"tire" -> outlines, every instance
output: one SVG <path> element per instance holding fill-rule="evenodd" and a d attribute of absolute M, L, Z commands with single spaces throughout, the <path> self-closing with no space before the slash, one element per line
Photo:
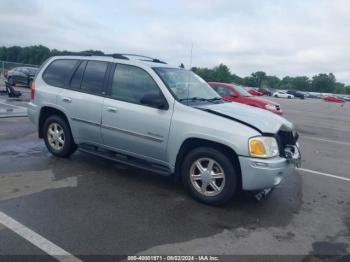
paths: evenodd
<path fill-rule="evenodd" d="M 9 88 L 8 87 L 7 85 L 6 87 L 6 91 L 9 97 L 11 97 L 11 92 Z"/>
<path fill-rule="evenodd" d="M 277 98 L 278 98 L 278 95 L 273 96 Z"/>
<path fill-rule="evenodd" d="M 237 189 L 238 174 L 232 162 L 228 157 L 219 150 L 209 147 L 198 147 L 187 154 L 184 159 L 181 169 L 181 174 L 182 182 L 193 198 L 203 203 L 211 205 L 223 205 L 232 199 Z M 208 173 L 207 171 L 210 161 L 212 161 L 212 172 Z M 201 168 L 205 173 L 200 174 L 200 168 L 198 168 L 198 162 Z M 216 190 L 211 185 L 214 183 Z M 217 178 L 212 177 L 213 173 Z M 203 188 L 203 183 L 207 186 Z"/>
<path fill-rule="evenodd" d="M 70 128 L 67 122 L 60 116 L 56 115 L 52 115 L 47 118 L 44 123 L 43 128 L 43 135 L 45 143 L 47 148 L 54 156 L 66 158 L 76 151 L 77 147 L 72 136 Z"/>
<path fill-rule="evenodd" d="M 8 78 L 8 82 L 11 86 L 15 86 L 16 85 L 12 77 L 10 77 Z"/>
<path fill-rule="evenodd" d="M 289 96 L 288 95 L 288 99 L 291 99 L 293 97 Z"/>

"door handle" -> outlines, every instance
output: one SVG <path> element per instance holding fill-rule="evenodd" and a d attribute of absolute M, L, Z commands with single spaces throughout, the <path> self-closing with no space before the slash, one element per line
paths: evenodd
<path fill-rule="evenodd" d="M 63 97 L 65 98 L 62 98 L 62 101 L 67 103 L 71 103 L 72 101 L 72 99 L 67 97 Z"/>
<path fill-rule="evenodd" d="M 116 108 L 112 107 L 107 107 L 106 110 L 107 112 L 116 113 L 117 113 L 118 110 Z"/>

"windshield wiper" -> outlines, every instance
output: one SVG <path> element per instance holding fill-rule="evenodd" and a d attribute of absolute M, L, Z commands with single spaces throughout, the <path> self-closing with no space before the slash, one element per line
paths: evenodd
<path fill-rule="evenodd" d="M 224 99 L 220 97 L 213 97 L 215 98 L 207 99 L 205 100 L 211 102 L 216 101 L 223 101 Z"/>
<path fill-rule="evenodd" d="M 179 99 L 180 102 L 187 101 L 206 101 L 208 100 L 203 98 L 197 97 L 187 97 L 189 98 L 185 98 Z"/>
<path fill-rule="evenodd" d="M 191 97 L 189 98 L 183 98 L 179 100 L 180 102 L 187 101 L 203 101 L 208 102 L 223 101 L 223 99 L 219 97 L 209 98 L 211 99 L 196 97 Z"/>

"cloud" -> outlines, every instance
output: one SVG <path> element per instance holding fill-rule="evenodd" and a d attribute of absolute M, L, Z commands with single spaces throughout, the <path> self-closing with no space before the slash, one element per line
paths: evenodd
<path fill-rule="evenodd" d="M 339 80 L 350 84 L 350 54 L 347 49 L 350 44 L 350 3 L 344 0 L 328 1 L 319 0 L 299 1 L 270 0 L 264 1 L 197 0 L 185 1 L 132 1 L 119 2 L 109 0 L 101 1 L 73 1 L 63 0 L 59 1 L 30 0 L 26 1 L 6 0 L 1 3 L 9 8 L 0 10 L 0 24 L 5 25 L 0 27 L 0 45 L 25 45 L 42 44 L 52 48 L 74 50 L 98 49 L 107 52 L 117 52 L 140 53 L 158 57 L 175 65 L 183 62 L 188 66 L 191 46 L 193 43 L 193 65 L 210 67 L 222 63 L 227 64 L 233 73 L 245 76 L 254 71 L 262 70 L 281 77 L 287 75 L 311 75 L 321 72 L 333 72 Z"/>

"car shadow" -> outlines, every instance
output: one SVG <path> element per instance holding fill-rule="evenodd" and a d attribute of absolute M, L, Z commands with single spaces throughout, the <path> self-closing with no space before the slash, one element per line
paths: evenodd
<path fill-rule="evenodd" d="M 45 166 L 51 170 L 57 182 L 72 177 L 76 177 L 77 185 L 73 187 L 47 189 L 41 192 L 0 202 L 0 208 L 13 217 L 22 221 L 25 225 L 59 245 L 69 247 L 69 251 L 75 254 L 122 254 L 135 253 L 161 244 L 187 241 L 192 239 L 210 236 L 220 233 L 224 230 L 234 230 L 242 227 L 252 230 L 262 227 L 287 225 L 300 208 L 301 200 L 301 178 L 296 175 L 290 177 L 263 201 L 256 201 L 251 193 L 244 192 L 239 194 L 225 206 L 215 207 L 206 205 L 193 200 L 182 187 L 181 183 L 175 182 L 173 178 L 157 175 L 153 173 L 121 165 L 114 162 L 78 152 L 69 159 L 56 158 L 44 153 L 40 156 L 32 157 L 32 169 L 35 169 L 35 165 L 43 167 L 42 161 L 46 161 Z"/>

